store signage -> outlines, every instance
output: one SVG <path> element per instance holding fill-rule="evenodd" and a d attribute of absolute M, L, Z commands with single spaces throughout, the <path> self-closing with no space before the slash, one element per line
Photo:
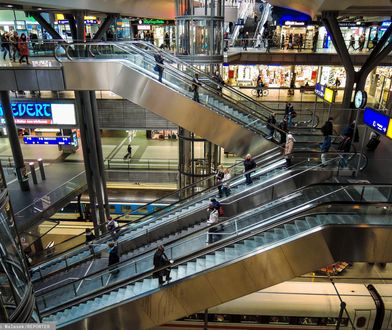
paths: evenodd
<path fill-rule="evenodd" d="M 289 26 L 305 26 L 306 24 L 305 22 L 301 21 L 286 21 L 285 20 L 284 25 Z"/>
<path fill-rule="evenodd" d="M 365 23 L 363 22 L 339 22 L 339 26 L 342 27 L 361 27 L 365 26 Z"/>
<path fill-rule="evenodd" d="M 316 83 L 315 88 L 315 94 L 320 97 L 323 98 L 324 98 L 325 90 L 325 86 L 319 83 Z"/>
<path fill-rule="evenodd" d="M 61 125 L 76 125 L 75 109 L 74 104 L 44 103 L 12 103 L 11 106 L 16 125 L 17 124 L 42 125 L 50 125 L 54 124 Z M 3 107 L 0 104 L 0 117 L 4 117 Z M 5 123 L 4 118 L 1 118 L 1 123 Z"/>
<path fill-rule="evenodd" d="M 165 21 L 160 19 L 143 19 L 143 23 L 141 24 L 150 25 L 161 25 L 165 24 Z"/>
<path fill-rule="evenodd" d="M 334 90 L 327 87 L 326 86 L 319 83 L 318 82 L 315 86 L 315 94 L 326 101 L 330 103 L 333 103 L 335 100 L 335 92 Z"/>
<path fill-rule="evenodd" d="M 138 30 L 151 30 L 151 26 L 149 25 L 139 25 L 137 26 Z"/>
<path fill-rule="evenodd" d="M 84 23 L 87 25 L 92 25 L 97 24 L 97 20 L 91 19 L 88 19 L 84 20 Z"/>
<path fill-rule="evenodd" d="M 69 21 L 64 19 L 62 20 L 58 20 L 57 23 L 63 25 L 69 24 Z"/>
<path fill-rule="evenodd" d="M 388 128 L 391 127 L 392 129 L 391 122 L 392 120 L 387 116 L 371 108 L 367 107 L 366 106 L 364 113 L 363 120 L 366 125 L 375 130 L 379 133 L 383 135 L 387 135 L 387 131 L 389 133 L 388 137 L 392 139 L 392 130 Z"/>
<path fill-rule="evenodd" d="M 38 136 L 25 136 L 24 135 L 23 140 L 25 144 L 31 144 L 58 145 L 71 145 L 72 142 L 71 137 L 67 136 L 56 136 L 52 137 Z"/>
<path fill-rule="evenodd" d="M 385 21 L 381 23 L 381 27 L 382 27 L 386 28 L 390 26 L 392 22 L 390 21 Z"/>
<path fill-rule="evenodd" d="M 331 89 L 326 87 L 324 91 L 324 100 L 330 103 L 333 103 L 335 100 L 335 91 Z"/>

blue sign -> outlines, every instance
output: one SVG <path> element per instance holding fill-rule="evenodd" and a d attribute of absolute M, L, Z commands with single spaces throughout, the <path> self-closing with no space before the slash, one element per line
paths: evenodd
<path fill-rule="evenodd" d="M 52 111 L 50 103 L 12 103 L 11 106 L 14 118 L 27 118 L 52 119 Z M 3 117 L 4 115 L 3 109 L 0 104 L 0 116 Z"/>
<path fill-rule="evenodd" d="M 65 136 L 46 137 L 38 136 L 25 136 L 24 135 L 23 140 L 25 144 L 36 144 L 57 145 L 70 145 L 72 141 L 71 142 L 71 137 Z"/>
<path fill-rule="evenodd" d="M 387 116 L 375 110 L 368 107 L 366 107 L 364 113 L 363 119 L 365 124 L 375 130 L 379 133 L 385 135 L 386 135 L 388 129 L 390 118 Z"/>
<path fill-rule="evenodd" d="M 315 94 L 320 97 L 323 98 L 324 98 L 325 92 L 325 86 L 320 84 L 321 83 L 316 83 L 315 88 Z"/>

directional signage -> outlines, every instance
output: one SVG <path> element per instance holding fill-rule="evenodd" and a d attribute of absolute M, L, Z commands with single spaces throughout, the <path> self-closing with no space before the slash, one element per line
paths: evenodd
<path fill-rule="evenodd" d="M 316 83 L 315 88 L 315 94 L 320 97 L 323 98 L 324 98 L 325 90 L 325 86 L 320 84 L 321 83 Z"/>
<path fill-rule="evenodd" d="M 25 144 L 36 144 L 57 145 L 70 145 L 72 141 L 71 142 L 71 137 L 67 136 L 54 136 L 50 137 L 40 136 L 25 136 L 24 135 L 23 140 Z"/>
<path fill-rule="evenodd" d="M 387 116 L 371 108 L 367 107 L 366 106 L 364 113 L 363 119 L 365 124 L 375 130 L 379 133 L 383 135 L 386 135 L 387 133 L 390 122 L 390 118 Z"/>

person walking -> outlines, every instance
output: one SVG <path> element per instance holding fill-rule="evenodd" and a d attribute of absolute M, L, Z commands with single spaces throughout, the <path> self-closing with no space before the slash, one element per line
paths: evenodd
<path fill-rule="evenodd" d="M 362 34 L 359 39 L 358 44 L 359 42 L 359 50 L 362 51 L 364 47 L 366 39 L 365 33 L 362 33 Z"/>
<path fill-rule="evenodd" d="M 124 157 L 124 161 L 125 160 L 129 158 L 130 160 L 132 153 L 132 148 L 131 144 L 128 144 L 127 149 L 127 153 Z"/>
<path fill-rule="evenodd" d="M 304 42 L 303 35 L 304 34 L 300 34 L 298 38 L 298 52 L 302 52 L 301 51 L 303 47 Z"/>
<path fill-rule="evenodd" d="M 18 44 L 18 48 L 20 56 L 19 61 L 20 65 L 23 61 L 23 59 L 26 59 L 26 62 L 29 66 L 29 51 L 27 38 L 25 33 L 22 33 L 19 39 Z"/>
<path fill-rule="evenodd" d="M 262 36 L 260 32 L 257 34 L 256 40 L 255 47 L 256 48 L 260 48 L 261 46 L 262 40 Z"/>
<path fill-rule="evenodd" d="M 321 153 L 322 151 L 321 157 L 321 161 L 323 166 L 326 166 L 326 163 L 327 159 L 326 154 L 329 150 L 331 145 L 331 137 L 333 133 L 333 119 L 334 118 L 330 117 L 328 119 L 323 126 L 322 125 L 321 131 L 324 137 L 323 141 L 320 145 Z"/>
<path fill-rule="evenodd" d="M 158 72 L 158 81 L 162 83 L 162 80 L 164 68 L 164 60 L 160 52 L 159 52 L 155 54 L 154 57 L 156 64 L 153 70 Z"/>
<path fill-rule="evenodd" d="M 251 173 L 253 172 L 252 170 L 256 168 L 256 162 L 252 158 L 251 154 L 247 154 L 243 162 L 246 181 L 245 181 L 247 185 L 249 185 L 253 183 L 252 179 L 251 178 Z"/>
<path fill-rule="evenodd" d="M 290 133 L 287 134 L 287 135 L 285 147 L 284 154 L 286 161 L 286 167 L 289 168 L 292 164 L 292 156 L 294 145 L 295 140 L 292 134 Z"/>
<path fill-rule="evenodd" d="M 349 51 L 351 47 L 354 51 L 355 49 L 355 38 L 353 34 L 352 34 L 349 41 L 349 45 L 347 49 Z"/>
<path fill-rule="evenodd" d="M 3 59 L 5 62 L 7 54 L 8 54 L 9 60 L 11 60 L 10 45 L 9 36 L 7 32 L 6 32 L 1 35 L 1 47 L 4 54 L 3 55 Z"/>
<path fill-rule="evenodd" d="M 275 132 L 275 128 L 276 122 L 275 113 L 271 113 L 267 121 L 267 127 L 270 133 L 269 134 L 266 138 L 269 139 L 273 139 L 273 137 Z"/>
<path fill-rule="evenodd" d="M 118 273 L 119 271 L 117 267 L 114 265 L 117 265 L 119 263 L 120 259 L 118 251 L 118 245 L 113 242 L 109 242 L 108 244 L 109 252 L 108 267 L 109 267 L 112 274 L 114 275 Z"/>
<path fill-rule="evenodd" d="M 316 30 L 313 36 L 312 51 L 315 53 L 317 50 L 317 45 L 319 36 L 319 32 L 320 31 Z"/>
<path fill-rule="evenodd" d="M 12 58 L 13 62 L 16 62 L 16 55 L 18 51 L 18 47 L 19 37 L 17 32 L 15 31 L 12 33 L 10 33 L 9 38 L 11 49 L 12 54 Z"/>
<path fill-rule="evenodd" d="M 170 274 L 170 267 L 165 268 L 161 270 L 162 267 L 170 265 L 172 263 L 168 258 L 164 251 L 164 246 L 160 245 L 154 254 L 153 258 L 153 262 L 155 273 L 154 271 L 153 277 L 158 278 L 159 282 L 159 285 L 163 285 L 166 280 L 168 283 L 171 279 Z M 164 279 L 165 276 L 165 280 Z"/>
<path fill-rule="evenodd" d="M 201 82 L 199 80 L 199 74 L 197 73 L 196 72 L 192 81 L 192 82 L 193 100 L 199 103 L 200 103 L 199 92 L 199 87 L 201 86 Z"/>

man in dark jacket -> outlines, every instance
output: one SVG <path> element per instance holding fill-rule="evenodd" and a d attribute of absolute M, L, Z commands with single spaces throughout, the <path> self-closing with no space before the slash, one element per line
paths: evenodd
<path fill-rule="evenodd" d="M 154 255 L 153 262 L 154 266 L 154 270 L 161 268 L 170 264 L 170 261 L 164 252 L 164 248 L 162 244 L 161 246 L 159 246 Z M 167 282 L 171 280 L 170 273 L 170 267 L 154 272 L 154 277 L 158 277 L 159 281 L 159 285 L 161 285 L 165 282 L 162 276 L 166 276 L 166 280 Z"/>
<path fill-rule="evenodd" d="M 267 139 L 272 139 L 275 131 L 275 127 L 276 123 L 275 113 L 272 113 L 269 117 L 267 121 L 267 127 L 270 132 L 270 133 L 267 137 Z"/>
<path fill-rule="evenodd" d="M 324 139 L 320 146 L 322 154 L 321 155 L 321 160 L 323 165 L 326 165 L 326 154 L 329 150 L 331 145 L 331 137 L 333 133 L 333 122 L 332 124 L 333 118 L 331 117 L 330 116 L 321 129 L 321 131 L 324 137 Z"/>
<path fill-rule="evenodd" d="M 246 181 L 247 186 L 248 185 L 252 184 L 251 175 L 251 169 L 252 171 L 255 167 L 256 169 L 256 163 L 252 158 L 250 154 L 247 154 L 243 163 L 244 165 L 244 169 Z"/>
<path fill-rule="evenodd" d="M 111 267 L 112 266 L 117 264 L 120 260 L 120 258 L 118 252 L 118 248 L 117 244 L 111 242 L 108 244 L 109 250 L 109 256 L 108 267 L 112 268 L 111 269 L 111 270 L 113 274 L 116 274 L 120 271 L 116 268 L 118 267 Z"/>
<path fill-rule="evenodd" d="M 159 82 L 162 82 L 162 78 L 164 69 L 163 64 L 164 66 L 164 60 L 161 54 L 162 53 L 158 53 L 154 55 L 154 57 L 156 64 L 154 70 L 158 72 L 158 78 Z"/>

